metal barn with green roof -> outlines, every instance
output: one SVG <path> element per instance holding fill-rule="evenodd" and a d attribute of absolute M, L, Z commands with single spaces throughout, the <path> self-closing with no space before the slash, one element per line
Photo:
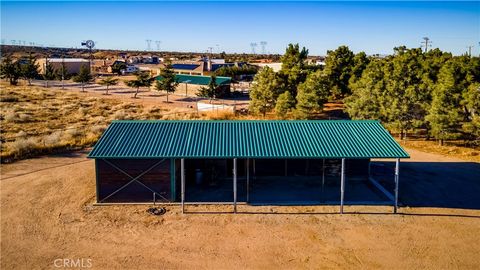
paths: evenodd
<path fill-rule="evenodd" d="M 358 198 L 354 196 L 384 198 L 383 202 L 392 203 L 396 212 L 398 201 L 399 164 L 401 158 L 409 158 L 409 156 L 378 121 L 358 120 L 269 121 L 265 120 L 245 121 L 212 121 L 194 120 L 174 121 L 113 121 L 88 156 L 95 160 L 96 171 L 97 203 L 164 202 L 182 203 L 182 209 L 189 203 L 232 203 L 236 212 L 238 203 L 262 204 L 339 204 L 342 213 L 344 203 L 367 201 L 371 198 Z M 370 163 L 373 158 L 396 159 L 396 168 L 392 181 L 394 189 L 390 191 L 370 176 Z"/>

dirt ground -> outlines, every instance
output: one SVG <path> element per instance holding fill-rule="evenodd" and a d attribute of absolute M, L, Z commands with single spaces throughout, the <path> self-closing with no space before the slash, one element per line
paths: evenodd
<path fill-rule="evenodd" d="M 468 207 L 430 204 L 435 207 L 416 206 L 414 202 L 423 200 L 419 194 L 429 191 L 439 196 L 428 195 L 426 200 L 432 202 L 453 196 L 459 199 L 468 188 L 472 194 L 480 189 L 480 164 L 450 159 L 437 155 L 407 149 L 413 158 L 402 164 L 400 200 L 404 205 L 398 215 L 391 214 L 392 208 L 385 206 L 346 206 L 348 214 L 338 215 L 338 206 L 239 206 L 239 214 L 230 214 L 231 206 L 188 206 L 189 214 L 181 214 L 179 206 L 167 206 L 167 213 L 162 216 L 153 216 L 146 213 L 148 206 L 92 206 L 95 194 L 94 162 L 85 158 L 86 152 L 26 160 L 1 166 L 1 269 L 57 269 L 54 263 L 56 259 L 90 260 L 92 269 L 353 269 L 478 269 L 480 265 L 480 196 L 466 198 Z M 441 175 L 446 176 L 440 189 L 434 190 Z M 455 185 L 465 185 L 461 190 L 450 190 Z M 421 187 L 415 192 L 415 184 Z"/>

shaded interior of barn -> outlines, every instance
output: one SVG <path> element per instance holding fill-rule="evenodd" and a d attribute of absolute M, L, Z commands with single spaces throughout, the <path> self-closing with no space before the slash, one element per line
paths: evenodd
<path fill-rule="evenodd" d="M 237 159 L 237 201 L 252 204 L 304 205 L 309 204 L 338 204 L 340 196 L 341 159 L 302 159 Z M 181 202 L 181 180 L 180 159 L 107 159 L 97 159 L 97 198 L 99 202 L 152 202 L 155 198 L 156 202 Z M 220 203 L 231 203 L 234 199 L 234 185 L 233 176 L 234 170 L 233 159 L 185 159 L 185 202 Z M 376 203 L 389 202 L 388 198 L 369 181 L 370 159 L 347 159 L 345 166 L 345 201 L 351 204 L 369 202 Z"/>

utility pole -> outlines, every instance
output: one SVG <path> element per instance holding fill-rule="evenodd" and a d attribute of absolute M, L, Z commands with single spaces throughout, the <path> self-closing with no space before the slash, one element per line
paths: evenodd
<path fill-rule="evenodd" d="M 428 47 L 431 47 L 431 43 L 432 43 L 428 37 L 423 37 L 424 42 L 423 40 L 422 44 L 424 44 L 425 48 L 425 54 L 428 50 Z"/>
<path fill-rule="evenodd" d="M 253 42 L 251 43 L 250 44 L 252 50 L 252 54 L 256 54 L 256 50 L 255 50 L 257 46 L 257 43 Z"/>
<path fill-rule="evenodd" d="M 145 40 L 147 44 L 147 51 L 151 51 L 151 44 L 152 40 L 148 39 Z"/>
<path fill-rule="evenodd" d="M 472 45 L 466 47 L 468 50 L 468 56 L 472 57 L 471 56 L 471 51 L 474 46 L 470 46 Z"/>
<path fill-rule="evenodd" d="M 265 55 L 266 53 L 266 47 L 267 43 L 266 41 L 262 41 L 260 42 L 262 50 L 262 54 Z"/>

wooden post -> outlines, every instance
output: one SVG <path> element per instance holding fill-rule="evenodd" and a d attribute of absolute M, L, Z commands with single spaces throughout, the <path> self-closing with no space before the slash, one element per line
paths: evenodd
<path fill-rule="evenodd" d="M 400 159 L 398 158 L 396 159 L 395 174 L 395 190 L 394 209 L 394 213 L 397 213 L 398 207 L 398 200 L 399 182 L 399 167 Z"/>
<path fill-rule="evenodd" d="M 233 161 L 233 195 L 234 213 L 238 212 L 237 211 L 237 158 L 234 158 Z"/>
<path fill-rule="evenodd" d="M 185 175 L 185 169 L 184 160 L 182 157 L 181 162 L 181 197 L 182 213 L 186 212 L 185 211 Z"/>
<path fill-rule="evenodd" d="M 341 192 L 340 209 L 340 213 L 343 214 L 344 199 L 345 183 L 345 160 L 346 159 L 342 158 L 341 169 Z"/>

